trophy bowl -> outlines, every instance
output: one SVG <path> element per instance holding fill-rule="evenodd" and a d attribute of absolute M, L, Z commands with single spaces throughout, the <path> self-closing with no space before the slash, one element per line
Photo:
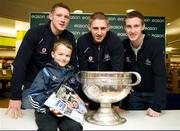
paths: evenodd
<path fill-rule="evenodd" d="M 131 87 L 136 85 L 140 83 L 141 79 L 141 76 L 136 72 L 114 72 L 94 71 L 83 71 L 79 72 L 80 77 L 79 77 L 82 84 L 82 88 L 86 96 L 90 99 L 98 103 L 100 103 L 100 107 L 97 111 L 93 112 L 88 111 L 87 115 L 85 117 L 86 121 L 87 121 L 94 124 L 101 125 L 117 125 L 122 124 L 126 122 L 126 119 L 117 114 L 111 107 L 111 103 L 114 103 L 119 101 L 126 97 L 129 93 L 131 89 Z M 137 79 L 135 83 L 132 83 L 132 74 L 134 74 L 135 75 Z"/>

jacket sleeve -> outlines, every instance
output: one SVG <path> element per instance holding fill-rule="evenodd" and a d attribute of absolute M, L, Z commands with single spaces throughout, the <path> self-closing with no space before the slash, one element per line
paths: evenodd
<path fill-rule="evenodd" d="M 21 97 L 22 89 L 23 82 L 26 76 L 26 72 L 28 64 L 33 54 L 33 49 L 35 45 L 37 37 L 36 39 L 36 37 L 37 35 L 33 33 L 33 31 L 32 30 L 28 30 L 24 38 L 18 51 L 17 55 L 13 64 L 14 69 L 13 67 L 12 84 L 12 92 L 11 99 L 14 100 L 20 100 L 22 96 Z"/>
<path fill-rule="evenodd" d="M 161 112 L 162 109 L 165 108 L 166 100 L 166 77 L 165 60 L 165 55 L 164 48 L 163 44 L 159 41 L 157 41 L 156 46 L 154 49 L 155 53 L 153 63 L 154 82 L 154 90 L 155 92 L 154 101 L 151 108 L 156 111 Z"/>
<path fill-rule="evenodd" d="M 89 100 L 85 94 L 84 93 L 82 89 L 82 87 L 81 83 L 77 80 L 77 76 L 73 75 L 75 76 L 70 77 L 70 79 L 68 81 L 68 86 L 72 88 L 78 95 L 83 101 L 88 101 Z"/>
<path fill-rule="evenodd" d="M 31 86 L 28 90 L 28 96 L 32 106 L 37 110 L 37 111 L 42 112 L 45 110 L 44 106 L 44 102 L 46 101 L 49 96 L 48 91 L 48 85 L 50 78 L 41 70 L 36 77 L 33 82 Z"/>
<path fill-rule="evenodd" d="M 75 73 L 75 71 L 71 72 L 68 74 L 67 86 L 68 85 L 70 87 L 78 94 L 80 88 L 80 84 L 77 79 L 77 77 Z"/>

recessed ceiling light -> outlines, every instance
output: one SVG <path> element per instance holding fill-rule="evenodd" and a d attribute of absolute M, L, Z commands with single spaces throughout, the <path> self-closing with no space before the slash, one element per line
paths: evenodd
<path fill-rule="evenodd" d="M 125 11 L 127 12 L 125 13 L 128 13 L 136 10 L 134 9 L 129 9 Z"/>
<path fill-rule="evenodd" d="M 81 10 L 74 10 L 73 13 L 83 13 L 83 11 Z"/>

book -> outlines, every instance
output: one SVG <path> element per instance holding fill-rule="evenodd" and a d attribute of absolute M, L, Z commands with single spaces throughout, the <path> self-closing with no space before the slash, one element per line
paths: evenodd
<path fill-rule="evenodd" d="M 53 92 L 50 96 L 45 102 L 44 104 L 49 107 L 58 110 L 61 114 L 66 116 L 80 123 L 81 124 L 83 124 L 84 119 L 84 115 L 87 111 L 86 106 L 85 108 L 85 103 L 83 101 L 73 89 L 63 84 L 62 84 L 59 89 L 55 92 Z"/>

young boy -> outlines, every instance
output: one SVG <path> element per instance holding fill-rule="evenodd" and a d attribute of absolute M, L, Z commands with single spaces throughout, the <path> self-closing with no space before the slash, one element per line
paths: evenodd
<path fill-rule="evenodd" d="M 82 125 L 79 123 L 70 119 L 70 118 L 63 116 L 61 115 L 63 114 L 58 114 L 57 111 L 51 110 L 46 106 L 45 107 L 44 103 L 47 99 L 61 84 L 65 84 L 72 88 L 78 93 L 78 87 L 79 87 L 74 74 L 74 69 L 73 67 L 68 65 L 69 62 L 71 57 L 72 49 L 72 44 L 68 41 L 63 39 L 59 39 L 61 40 L 56 41 L 52 50 L 51 55 L 54 60 L 50 63 L 46 64 L 46 66 L 39 72 L 31 86 L 29 90 L 29 97 L 32 105 L 35 109 L 35 117 L 38 128 L 38 131 L 57 131 L 57 128 L 64 131 L 82 131 Z"/>

